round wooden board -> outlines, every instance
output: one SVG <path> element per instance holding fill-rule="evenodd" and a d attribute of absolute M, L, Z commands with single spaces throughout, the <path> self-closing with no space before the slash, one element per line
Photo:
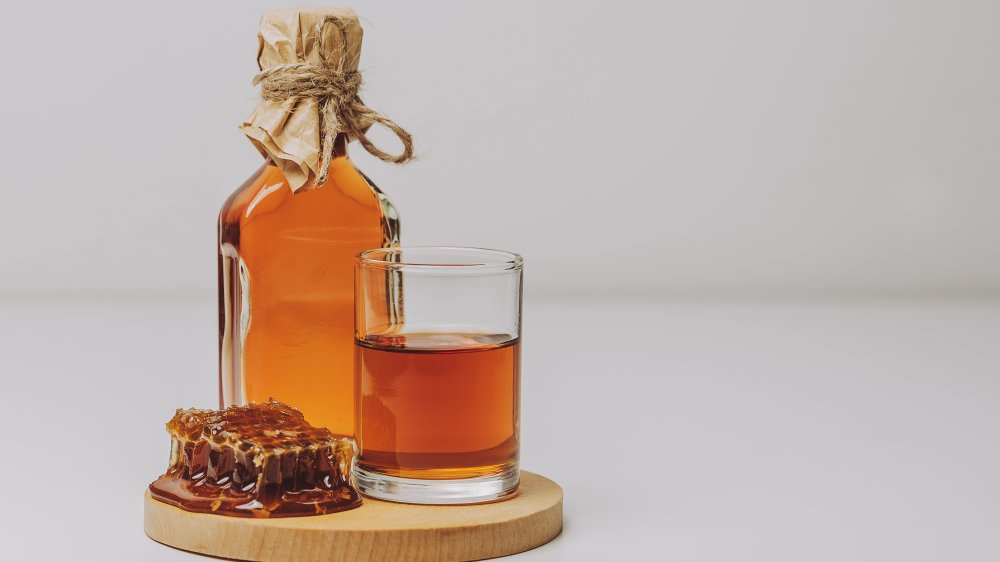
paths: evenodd
<path fill-rule="evenodd" d="M 554 481 L 522 470 L 520 488 L 514 498 L 489 504 L 450 506 L 408 505 L 364 498 L 362 507 L 344 512 L 318 516 L 265 519 L 253 519 L 188 512 L 153 499 L 147 490 L 145 495 L 144 524 L 146 534 L 155 541 L 177 548 L 218 557 L 266 562 L 275 561 L 458 561 L 486 559 L 517 553 L 545 544 L 560 533 L 562 526 L 562 490 Z"/>

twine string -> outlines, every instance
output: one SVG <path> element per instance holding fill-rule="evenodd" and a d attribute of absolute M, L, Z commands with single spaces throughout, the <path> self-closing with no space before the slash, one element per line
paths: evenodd
<path fill-rule="evenodd" d="M 358 140 L 367 152 L 383 161 L 398 164 L 406 162 L 413 157 L 412 137 L 408 132 L 386 116 L 366 106 L 358 94 L 362 84 L 361 74 L 356 71 L 344 71 L 348 49 L 344 48 L 335 62 L 325 59 L 326 50 L 322 46 L 324 26 L 328 23 L 335 23 L 341 34 L 342 45 L 347 45 L 346 30 L 341 21 L 331 15 L 319 20 L 314 30 L 318 42 L 320 61 L 316 63 L 309 62 L 282 64 L 262 71 L 253 78 L 252 85 L 260 85 L 262 97 L 266 100 L 280 102 L 296 97 L 315 98 L 319 105 L 321 164 L 314 185 L 319 186 L 326 182 L 337 133 L 344 133 Z M 369 126 L 376 123 L 387 128 L 401 141 L 403 149 L 399 155 L 390 154 L 375 146 L 367 137 L 366 133 Z"/>

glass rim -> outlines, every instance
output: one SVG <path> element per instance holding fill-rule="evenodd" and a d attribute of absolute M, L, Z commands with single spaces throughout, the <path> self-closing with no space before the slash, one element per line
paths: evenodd
<path fill-rule="evenodd" d="M 457 271 L 468 272 L 491 271 L 507 271 L 520 270 L 523 266 L 523 257 L 517 253 L 480 247 L 442 246 L 406 246 L 404 247 L 392 247 L 374 248 L 360 252 L 355 258 L 356 263 L 363 267 L 378 267 L 390 269 L 420 269 L 440 271 Z M 435 260 L 401 259 L 405 252 L 420 254 L 436 252 L 446 256 L 454 256 L 456 260 L 439 259 Z M 463 257 L 467 263 L 460 262 Z M 397 260 L 390 259 L 397 255 Z"/>

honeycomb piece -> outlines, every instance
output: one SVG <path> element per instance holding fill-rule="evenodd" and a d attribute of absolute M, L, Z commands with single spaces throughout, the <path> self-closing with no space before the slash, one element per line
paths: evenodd
<path fill-rule="evenodd" d="M 166 473 L 148 486 L 153 497 L 186 510 L 233 516 L 266 518 L 322 514 L 350 509 L 360 505 L 361 499 L 349 484 L 349 470 L 354 451 L 350 439 L 334 436 L 328 429 L 312 427 L 298 410 L 274 400 L 265 403 L 230 407 L 223 410 L 179 409 L 167 425 L 171 440 L 170 465 Z"/>

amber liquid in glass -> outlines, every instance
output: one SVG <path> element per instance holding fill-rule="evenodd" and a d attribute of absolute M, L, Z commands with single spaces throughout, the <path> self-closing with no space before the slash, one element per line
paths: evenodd
<path fill-rule="evenodd" d="M 359 455 L 356 460 L 361 469 L 403 478 L 440 479 L 469 478 L 494 475 L 516 465 L 518 461 L 520 341 L 506 334 L 424 333 L 390 336 L 369 336 L 355 345 L 358 394 L 356 407 Z"/>
<path fill-rule="evenodd" d="M 308 422 L 344 436 L 354 436 L 353 258 L 362 250 L 398 244 L 398 226 L 391 203 L 356 169 L 346 155 L 346 142 L 340 137 L 326 184 L 294 194 L 278 168 L 268 162 L 224 203 L 219 219 L 220 406 L 277 399 L 302 411 Z"/>

